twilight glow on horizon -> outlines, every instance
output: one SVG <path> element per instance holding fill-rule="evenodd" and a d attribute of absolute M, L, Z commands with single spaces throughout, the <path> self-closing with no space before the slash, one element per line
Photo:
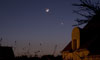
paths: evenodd
<path fill-rule="evenodd" d="M 53 54 L 54 50 L 56 45 L 56 50 L 54 55 L 59 55 L 62 49 L 68 44 L 71 39 L 72 25 L 75 24 L 75 19 L 80 17 L 80 16 L 74 13 L 73 14 L 73 10 L 78 9 L 75 7 L 71 5 L 74 3 L 79 3 L 79 0 L 0 0 L 0 38 L 1 36 L 3 40 L 1 42 L 3 47 L 4 46 L 12 46 L 14 51 L 15 55 L 19 56 L 20 55 L 26 54 L 27 55 L 35 55 L 35 52 L 38 52 L 37 55 L 42 56 L 42 55 Z"/>

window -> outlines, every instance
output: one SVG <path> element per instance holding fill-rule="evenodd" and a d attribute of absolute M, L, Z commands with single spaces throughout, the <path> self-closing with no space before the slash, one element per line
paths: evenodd
<path fill-rule="evenodd" d="M 77 48 L 77 40 L 75 38 L 73 41 L 73 49 L 76 50 Z"/>

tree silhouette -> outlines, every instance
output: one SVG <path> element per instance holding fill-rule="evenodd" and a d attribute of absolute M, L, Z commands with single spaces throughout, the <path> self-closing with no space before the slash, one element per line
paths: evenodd
<path fill-rule="evenodd" d="M 74 20 L 79 24 L 72 25 L 75 26 L 76 26 L 84 24 L 89 22 L 89 20 L 90 20 L 95 16 L 100 16 L 100 4 L 99 0 L 95 2 L 96 1 L 91 0 L 93 1 L 89 0 L 80 0 L 81 3 L 79 4 L 73 4 L 73 6 L 78 6 L 79 8 L 79 10 L 74 10 L 74 12 L 86 18 L 87 19 L 78 19 Z"/>

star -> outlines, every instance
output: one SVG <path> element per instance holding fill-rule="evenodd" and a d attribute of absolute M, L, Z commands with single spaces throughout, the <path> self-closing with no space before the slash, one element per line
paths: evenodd
<path fill-rule="evenodd" d="M 64 22 L 61 22 L 61 25 L 64 25 Z"/>

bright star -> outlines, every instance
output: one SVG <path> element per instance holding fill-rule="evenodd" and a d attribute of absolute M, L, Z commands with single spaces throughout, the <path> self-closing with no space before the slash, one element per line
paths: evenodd
<path fill-rule="evenodd" d="M 48 9 L 47 7 L 45 11 L 48 13 L 50 11 L 49 7 Z"/>

